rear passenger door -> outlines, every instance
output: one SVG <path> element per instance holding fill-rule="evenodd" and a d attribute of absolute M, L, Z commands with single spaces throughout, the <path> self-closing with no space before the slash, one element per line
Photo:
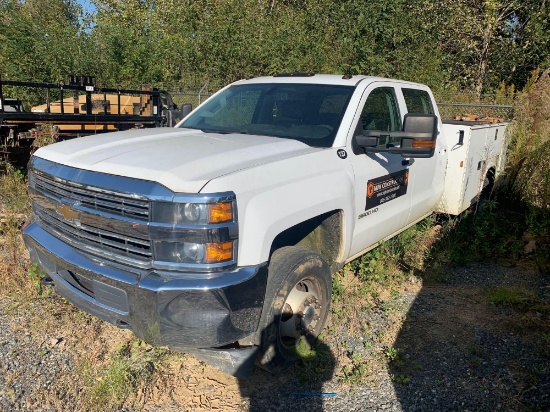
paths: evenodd
<path fill-rule="evenodd" d="M 436 144 L 436 150 L 434 156 L 430 158 L 422 158 L 408 159 L 411 199 L 411 211 L 407 223 L 411 223 L 426 215 L 434 210 L 436 203 L 443 191 L 444 180 L 446 164 L 446 149 L 443 145 L 443 140 L 438 137 Z M 400 90 L 405 113 L 434 114 L 438 114 L 434 105 L 432 96 L 428 89 L 421 86 L 412 85 L 400 87 Z"/>

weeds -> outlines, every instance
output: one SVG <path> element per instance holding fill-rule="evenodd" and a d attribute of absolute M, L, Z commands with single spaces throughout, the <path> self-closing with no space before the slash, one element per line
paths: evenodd
<path fill-rule="evenodd" d="M 510 141 L 508 155 L 508 163 L 510 170 L 507 183 L 513 192 L 523 201 L 532 207 L 542 210 L 548 210 L 550 203 L 550 143 L 550 70 L 546 70 L 542 74 L 535 72 L 532 79 L 538 79 L 532 83 L 532 87 L 522 94 L 517 101 L 515 111 L 515 119 L 510 129 Z"/>
<path fill-rule="evenodd" d="M 390 362 L 395 361 L 399 359 L 399 350 L 393 347 L 388 347 L 384 352 L 385 356 L 387 357 Z"/>
<path fill-rule="evenodd" d="M 485 295 L 492 304 L 503 306 L 509 306 L 522 305 L 520 306 L 530 305 L 538 302 L 538 298 L 534 292 L 529 290 L 510 287 L 497 287 L 495 288 L 490 288 L 486 290 Z"/>
<path fill-rule="evenodd" d="M 400 375 L 391 375 L 391 379 L 395 382 L 402 385 L 405 385 L 411 382 L 411 378 L 403 374 L 398 374 Z"/>
<path fill-rule="evenodd" d="M 42 124 L 33 142 L 33 148 L 37 149 L 44 146 L 57 142 L 59 136 L 58 131 L 58 127 L 51 124 Z"/>
<path fill-rule="evenodd" d="M 345 382 L 355 384 L 361 383 L 363 381 L 369 376 L 369 370 L 366 365 L 362 360 L 353 360 L 352 364 L 344 366 L 342 370 L 342 375 L 340 379 L 341 382 Z"/>
<path fill-rule="evenodd" d="M 515 259 L 523 254 L 523 244 L 521 237 L 524 230 L 524 221 L 522 215 L 503 208 L 492 213 L 488 210 L 476 213 L 467 210 L 460 216 L 443 220 L 440 237 L 431 252 L 430 259 L 441 264 L 463 264 L 469 262 L 498 257 Z"/>
<path fill-rule="evenodd" d="M 510 138 L 508 154 L 508 164 L 509 170 L 506 181 L 506 188 L 510 197 L 512 197 L 520 208 L 520 212 L 525 216 L 525 226 L 526 232 L 532 234 L 538 246 L 535 258 L 541 270 L 546 271 L 550 268 L 550 208 L 550 70 L 546 70 L 541 74 L 538 70 L 534 73 L 527 90 L 518 97 L 515 109 L 515 119 L 510 128 Z"/>
<path fill-rule="evenodd" d="M 338 273 L 333 278 L 333 290 L 332 313 L 338 322 L 345 321 L 352 333 L 356 330 L 360 331 L 364 329 L 361 313 L 369 310 L 375 306 L 379 306 L 385 312 L 389 313 L 400 312 L 402 308 L 402 299 L 394 289 L 399 288 L 410 276 L 414 271 L 421 271 L 426 269 L 432 247 L 437 238 L 441 227 L 435 224 L 435 218 L 428 218 L 412 227 L 348 264 Z M 393 290 L 389 299 L 381 300 L 381 295 L 387 290 Z"/>
<path fill-rule="evenodd" d="M 81 365 L 80 372 L 89 382 L 85 395 L 85 404 L 89 410 L 109 410 L 120 409 L 128 400 L 135 404 L 137 400 L 136 392 L 147 388 L 151 382 L 155 371 L 167 357 L 169 352 L 165 349 L 149 347 L 139 340 L 135 339 L 125 343 L 111 358 L 109 366 L 105 369 L 97 371 L 96 366 L 86 362 Z"/>
<path fill-rule="evenodd" d="M 39 263 L 35 263 L 31 265 L 30 266 L 28 270 L 28 275 L 38 295 L 41 296 L 43 292 L 42 280 L 45 276 L 44 272 L 39 268 L 41 267 L 37 264 Z"/>
<path fill-rule="evenodd" d="M 29 218 L 31 213 L 30 202 L 27 192 L 25 179 L 23 174 L 8 163 L 2 165 L 4 173 L 0 174 L 0 256 L 3 263 L 0 267 L 0 290 L 5 294 L 19 295 L 24 291 L 23 295 L 36 293 L 29 289 L 29 283 L 26 276 L 28 262 L 27 253 L 20 232 L 20 228 Z"/>

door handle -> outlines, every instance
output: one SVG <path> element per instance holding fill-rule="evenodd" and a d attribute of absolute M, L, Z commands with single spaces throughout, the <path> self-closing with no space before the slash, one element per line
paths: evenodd
<path fill-rule="evenodd" d="M 414 159 L 405 159 L 403 160 L 402 161 L 402 166 L 409 166 L 413 164 L 414 164 Z"/>

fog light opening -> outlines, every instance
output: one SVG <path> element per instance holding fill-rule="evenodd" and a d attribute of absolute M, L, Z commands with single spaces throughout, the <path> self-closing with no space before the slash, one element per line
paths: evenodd
<path fill-rule="evenodd" d="M 42 280 L 41 278 L 41 283 L 45 286 L 55 286 L 54 282 L 52 278 L 46 275 Z"/>

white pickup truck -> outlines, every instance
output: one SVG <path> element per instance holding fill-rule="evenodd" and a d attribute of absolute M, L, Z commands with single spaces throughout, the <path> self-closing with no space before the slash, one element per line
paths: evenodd
<path fill-rule="evenodd" d="M 60 294 L 80 308 L 122 328 L 130 328 L 141 340 L 194 354 L 235 375 L 243 374 L 254 360 L 272 370 L 295 359 L 298 341 L 317 337 L 326 322 L 331 298 L 331 275 L 343 265 L 434 212 L 458 214 L 475 202 L 481 191 L 492 184 L 505 165 L 505 125 L 461 122 L 442 123 L 431 90 L 424 85 L 375 77 L 295 74 L 242 80 L 225 87 L 191 113 L 174 128 L 132 130 L 71 140 L 38 149 L 29 165 L 29 189 L 33 200 L 34 222 L 24 229 L 24 239 L 33 259 L 44 270 L 46 282 L 55 285 Z"/>

